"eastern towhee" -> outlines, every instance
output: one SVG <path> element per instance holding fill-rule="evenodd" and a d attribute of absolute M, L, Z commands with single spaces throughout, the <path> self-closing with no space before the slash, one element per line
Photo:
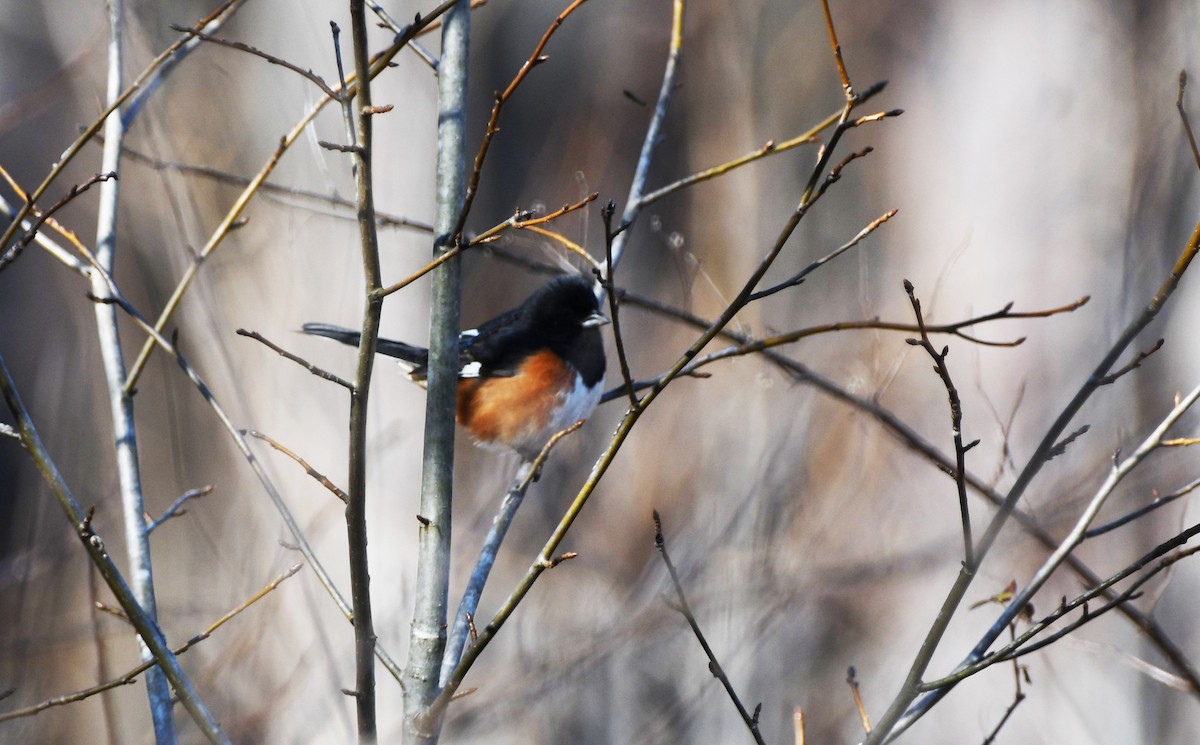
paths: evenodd
<path fill-rule="evenodd" d="M 589 416 L 601 398 L 605 374 L 605 355 L 599 327 L 609 322 L 599 309 L 592 282 L 580 275 L 563 275 L 547 283 L 516 308 L 460 335 L 460 362 L 457 401 L 457 419 L 475 441 L 486 446 L 503 446 L 515 450 L 527 462 L 533 460 L 552 435 Z M 376 352 L 400 359 L 409 379 L 423 385 L 427 374 L 428 349 L 390 340 L 378 339 Z M 303 326 L 303 332 L 333 339 L 352 346 L 359 346 L 360 332 L 326 324 L 308 323 Z"/>

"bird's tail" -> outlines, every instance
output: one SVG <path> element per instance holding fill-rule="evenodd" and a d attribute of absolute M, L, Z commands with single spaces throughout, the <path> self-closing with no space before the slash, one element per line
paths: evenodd
<path fill-rule="evenodd" d="M 424 370 L 428 360 L 428 349 L 396 341 L 380 338 L 376 345 L 376 352 L 381 354 L 399 359 L 409 367 L 415 370 Z M 302 326 L 303 333 L 329 338 L 354 347 L 359 345 L 361 335 L 359 331 L 333 325 L 317 323 L 307 323 Z"/>

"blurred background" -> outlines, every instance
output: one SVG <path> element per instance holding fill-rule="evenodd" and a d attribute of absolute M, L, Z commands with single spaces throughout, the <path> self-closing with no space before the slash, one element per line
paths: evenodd
<path fill-rule="evenodd" d="M 450 708 L 446 743 L 724 743 L 750 740 L 683 619 L 662 600 L 672 590 L 653 542 L 652 508 L 662 513 L 669 548 L 704 631 L 770 743 L 792 742 L 793 708 L 803 707 L 810 743 L 857 742 L 863 735 L 845 677 L 854 665 L 868 712 L 879 717 L 896 691 L 963 558 L 954 483 L 860 412 L 786 376 L 761 359 L 747 356 L 709 368 L 711 379 L 680 379 L 648 410 L 562 547 L 580 556 L 544 576 L 465 681 L 478 690 Z M 850 132 L 841 153 L 873 145 L 800 225 L 766 282 L 787 278 L 892 208 L 896 219 L 797 287 L 754 305 L 733 326 L 755 337 L 845 319 L 912 320 L 901 279 L 911 279 L 933 323 L 1001 309 L 1038 310 L 1093 297 L 1073 315 L 998 323 L 976 331 L 984 340 L 1028 339 L 1016 349 L 945 340 L 963 405 L 970 470 L 1003 490 L 1099 358 L 1168 272 L 1196 222 L 1197 171 L 1176 111 L 1179 70 L 1200 71 L 1195 0 L 979 4 L 870 1 L 832 4 L 849 73 L 856 87 L 890 81 L 862 112 L 903 107 L 905 115 Z M 277 191 L 256 196 L 241 227 L 212 254 L 173 320 L 182 348 L 239 425 L 273 436 L 344 485 L 348 404 L 344 392 L 233 332 L 251 328 L 318 365 L 350 377 L 352 351 L 295 333 L 304 321 L 359 324 L 362 271 L 351 209 Z M 504 112 L 467 229 L 480 233 L 523 207 L 553 209 L 596 190 L 596 209 L 564 218 L 558 229 L 603 256 L 599 203 L 624 203 L 652 107 L 666 56 L 671 8 L 668 0 L 591 0 L 566 22 Z M 321 93 L 301 76 L 229 48 L 203 46 L 174 71 L 133 124 L 124 161 L 116 279 L 133 304 L 153 318 L 241 189 L 176 167 L 185 164 L 250 177 Z M 188 488 L 215 487 L 152 535 L 161 625 L 173 643 L 188 639 L 300 559 L 281 520 L 226 433 L 172 360 L 154 355 L 135 398 L 148 511 L 157 516 Z M 649 189 L 804 131 L 841 106 L 842 94 L 818 2 L 690 0 L 680 78 Z M 0 439 L 0 685 L 3 712 L 118 676 L 137 660 L 133 634 L 92 603 L 112 601 L 40 478 L 16 442 Z M 354 742 L 352 630 L 307 568 L 182 658 L 207 702 L 237 743 Z M 0 350 L 55 461 L 124 566 L 119 502 L 94 316 L 84 282 L 34 246 L 0 276 Z M 815 144 L 783 153 L 655 203 L 638 221 L 616 280 L 632 292 L 713 318 L 769 249 L 799 199 L 817 153 Z M 1031 682 L 999 741 L 1034 743 L 1187 743 L 1200 728 L 1199 700 L 1138 670 L 1165 662 L 1126 619 L 1112 613 L 1025 662 Z M 43 0 L 0 7 L 0 164 L 30 190 L 102 107 L 107 33 L 104 3 Z M 1102 390 L 1078 417 L 1092 429 L 1044 470 L 1021 504 L 1060 537 L 1108 472 L 1114 450 L 1131 451 L 1200 375 L 1193 342 L 1200 297 L 1192 275 L 1137 347 L 1168 341 L 1139 371 Z M 376 367 L 370 429 L 370 544 L 376 629 L 384 646 L 403 663 L 411 614 L 424 394 L 387 364 Z M 946 452 L 953 452 L 945 393 L 926 356 L 894 332 L 857 331 L 815 336 L 781 351 L 858 395 L 877 400 Z M 377 207 L 388 214 L 432 222 L 436 82 L 428 66 L 408 51 L 374 85 L 374 101 L 396 109 L 376 119 Z M 624 413 L 614 401 L 556 452 L 513 525 L 479 612 L 490 616 L 530 564 Z M 478 146 L 490 108 L 565 2 L 492 0 L 472 15 L 470 153 Z M 337 80 L 328 21 L 350 26 L 344 2 L 250 0 L 221 33 Z M 153 740 L 142 683 L 0 726 L 1 743 L 146 743 Z M 452 607 L 516 461 L 462 439 L 457 460 Z M 1015 696 L 1012 668 L 1001 666 L 960 686 L 905 736 L 919 743 L 981 742 Z M 291 462 L 255 443 L 286 501 L 347 594 L 342 505 Z M 315 144 L 346 139 L 338 110 L 327 108 L 270 177 L 275 185 L 353 199 L 349 158 Z M 464 258 L 463 324 L 473 325 L 517 303 L 543 279 L 485 249 Z M 1183 561 L 1136 600 L 1193 660 L 1200 659 L 1196 564 Z M 1108 576 L 1197 519 L 1186 499 L 1079 550 L 1098 575 Z M 627 305 L 621 319 L 635 377 L 661 374 L 695 338 L 695 331 Z M 129 0 L 129 78 L 212 5 Z M 1118 516 L 1197 477 L 1195 456 L 1180 448 L 1154 457 L 1119 489 L 1100 519 Z M 1047 554 L 1038 543 L 1011 525 L 981 569 L 968 602 L 1026 580 Z M 383 335 L 422 344 L 428 335 L 428 282 L 420 281 L 386 301 Z M 399 281 L 428 262 L 431 238 L 417 229 L 380 229 L 385 282 Z M 995 618 L 995 606 L 959 612 L 929 673 L 950 671 Z M 381 741 L 400 740 L 400 687 L 380 668 Z M 57 216 L 90 244 L 95 238 L 95 193 L 85 194 Z M 48 204 L 100 168 L 100 148 L 91 144 L 50 191 Z M 524 233 L 504 241 L 503 251 L 546 261 L 548 245 Z M 1081 588 L 1063 573 L 1034 602 L 1044 612 Z M 384 6 L 402 20 L 432 6 L 403 0 Z M 130 360 L 145 337 L 130 323 L 123 337 Z M 179 715 L 182 741 L 199 742 L 199 731 Z M 976 526 L 992 512 L 972 495 Z M 1197 434 L 1193 415 L 1177 434 Z"/>

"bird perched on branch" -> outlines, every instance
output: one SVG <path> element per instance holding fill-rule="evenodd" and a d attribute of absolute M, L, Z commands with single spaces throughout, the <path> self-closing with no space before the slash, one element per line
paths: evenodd
<path fill-rule="evenodd" d="M 460 361 L 456 417 L 478 444 L 512 448 L 527 462 L 533 461 L 551 436 L 591 414 L 601 397 L 605 375 L 605 355 L 599 327 L 609 322 L 599 309 L 592 282 L 580 275 L 563 275 L 548 282 L 517 307 L 460 334 Z M 379 338 L 375 351 L 399 359 L 409 379 L 424 386 L 427 374 L 428 348 Z M 302 331 L 358 347 L 360 332 L 327 324 L 307 323 Z"/>

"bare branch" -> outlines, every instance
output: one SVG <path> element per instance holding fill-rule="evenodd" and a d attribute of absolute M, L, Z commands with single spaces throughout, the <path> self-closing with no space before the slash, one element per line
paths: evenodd
<path fill-rule="evenodd" d="M 177 283 L 154 325 L 155 329 L 161 333 L 194 280 L 203 264 L 215 249 L 221 245 L 261 185 L 274 170 L 284 154 L 302 135 L 323 108 L 335 99 L 324 95 L 280 140 L 278 145 L 233 204 Z M 438 7 L 406 28 L 389 47 L 372 59 L 367 78 L 373 78 L 381 72 L 401 49 L 424 28 L 454 5 L 459 0 L 445 0 Z M 154 341 L 147 340 L 129 371 L 125 386 L 126 391 L 132 391 L 154 347 Z M 347 96 L 356 96 L 358 78 L 349 78 L 343 92 Z M 41 192 L 35 192 L 35 199 Z"/>
<path fill-rule="evenodd" d="M 51 216 L 90 188 L 94 184 L 116 178 L 116 172 L 97 173 L 80 184 L 74 185 L 69 189 L 67 194 L 47 210 L 37 215 L 23 237 L 0 255 L 0 272 L 8 267 L 36 237 L 40 228 Z"/>
<path fill-rule="evenodd" d="M 1048 462 L 1048 456 L 1071 421 L 1086 402 L 1103 385 L 1104 378 L 1122 354 L 1146 326 L 1156 318 L 1161 309 L 1174 293 L 1181 278 L 1200 249 L 1200 223 L 1198 223 L 1169 274 L 1144 309 L 1133 318 L 1070 401 L 1055 419 L 1005 497 L 976 546 L 977 561 L 982 561 L 1033 479 Z M 962 571 L 949 592 L 899 692 L 867 744 L 876 745 L 902 731 L 914 722 L 950 689 L 946 688 L 928 694 L 909 711 L 917 695 L 920 680 L 952 618 L 974 577 L 974 572 Z M 994 626 L 977 647 L 984 651 L 1003 630 L 1003 626 Z M 980 650 L 967 658 L 976 657 Z"/>
<path fill-rule="evenodd" d="M 654 112 L 644 138 L 620 223 L 622 227 L 633 225 L 645 205 L 642 198 L 655 151 L 662 138 L 662 127 L 676 85 L 683 40 L 684 0 L 672 0 L 672 18 L 667 60 Z M 623 230 L 615 236 L 611 250 L 613 257 L 611 263 L 614 268 L 619 265 L 624 253 L 629 234 Z"/>
<path fill-rule="evenodd" d="M 960 398 L 946 363 L 949 347 L 944 347 L 940 352 L 933 346 L 925 328 L 921 306 L 911 282 L 904 280 L 904 288 L 909 298 L 920 332 L 920 339 L 909 339 L 908 343 L 922 347 L 934 362 L 934 368 L 946 390 L 948 395 L 955 456 L 955 467 L 952 473 L 957 489 L 964 547 L 964 564 L 968 571 L 974 571 L 976 566 L 969 508 L 966 491 L 966 468 L 965 459 L 966 453 L 975 443 L 964 445 L 962 433 L 962 407 Z"/>
<path fill-rule="evenodd" d="M 337 99 L 340 95 L 333 91 L 318 74 L 313 73 L 311 69 L 304 69 L 288 61 L 265 52 L 245 43 L 225 39 L 211 35 L 197 29 L 186 27 L 171 23 L 169 27 L 173 30 L 194 36 L 202 41 L 244 52 L 262 59 L 272 64 L 280 66 L 298 74 L 313 83 L 328 97 Z"/>
<path fill-rule="evenodd" d="M 862 700 L 854 666 L 850 666 L 848 670 L 846 682 L 850 687 L 856 710 L 859 716 L 865 734 L 869 735 L 872 729 L 870 720 Z"/>
<path fill-rule="evenodd" d="M 283 349 L 256 332 L 239 328 L 235 332 L 240 336 L 248 337 L 260 342 L 279 355 L 296 363 L 318 377 L 331 381 L 354 393 L 354 387 L 351 383 L 336 375 L 316 366 L 304 359 Z"/>
<path fill-rule="evenodd" d="M 445 688 L 461 660 L 462 651 L 468 638 L 473 644 L 478 638 L 474 620 L 479 601 L 502 543 L 529 487 L 536 478 L 554 446 L 563 438 L 579 429 L 585 421 L 581 420 L 550 437 L 535 460 L 523 466 L 514 484 L 503 497 L 499 510 L 493 519 L 452 625 L 441 666 L 439 685 Z"/>
<path fill-rule="evenodd" d="M 615 202 L 610 200 L 602 209 L 601 213 L 605 229 L 606 271 L 604 275 L 596 275 L 607 296 L 614 336 L 622 377 L 631 408 L 637 408 L 638 402 L 626 354 L 620 327 L 617 293 L 613 278 L 615 268 L 613 252 L 614 233 L 612 226 L 612 220 L 616 207 Z"/>
<path fill-rule="evenodd" d="M 663 559 L 675 590 L 678 603 L 677 610 L 684 616 L 708 658 L 710 671 L 721 683 L 756 742 L 760 745 L 766 745 L 758 726 L 757 710 L 753 718 L 745 707 L 702 632 L 685 596 L 677 571 L 667 552 L 659 513 L 654 509 L 653 514 L 655 530 L 655 545 Z M 864 725 L 869 732 L 869 724 L 864 717 Z M 854 690 L 857 698 L 857 686 Z"/>
<path fill-rule="evenodd" d="M 13 379 L 0 356 L 0 390 L 15 420 L 23 446 L 54 493 L 62 510 L 74 528 L 84 547 L 145 644 L 162 667 L 164 674 L 186 709 L 209 740 L 214 743 L 230 743 L 229 739 L 209 711 L 169 648 L 162 632 L 154 620 L 144 610 L 108 552 L 104 540 L 95 532 L 44 446 L 18 394 Z"/>
<path fill-rule="evenodd" d="M 307 474 L 336 496 L 342 503 L 349 504 L 349 498 L 345 491 L 335 485 L 325 476 L 314 468 L 304 459 L 274 439 L 260 432 L 248 429 L 244 434 L 264 441 L 276 450 L 291 459 L 303 468 Z"/>
<path fill-rule="evenodd" d="M 841 113 L 839 109 L 808 130 L 795 137 L 782 142 L 770 141 L 761 147 L 747 154 L 680 179 L 641 197 L 640 206 L 644 208 L 665 197 L 692 185 L 718 177 L 738 168 L 764 158 L 791 150 L 801 145 L 820 142 L 819 136 L 822 131 L 837 124 Z M 888 81 L 879 81 L 860 93 L 855 102 L 855 107 L 860 106 L 885 88 Z"/>
<path fill-rule="evenodd" d="M 147 521 L 146 534 L 152 533 L 157 528 L 168 520 L 184 515 L 187 511 L 182 508 L 187 501 L 203 497 L 212 493 L 214 488 L 211 484 L 200 488 L 189 490 L 175 500 L 159 518 Z"/>
<path fill-rule="evenodd" d="M 143 663 L 112 680 L 86 689 L 48 699 L 35 705 L 0 714 L 0 722 L 35 715 L 50 708 L 77 702 L 112 689 L 135 683 L 140 675 L 158 664 L 156 660 Z M 248 599 L 224 615 L 204 630 L 173 650 L 176 656 L 181 655 L 197 644 L 209 638 L 215 631 L 274 590 L 302 568 L 303 564 L 295 564 L 277 577 Z"/>
<path fill-rule="evenodd" d="M 782 290 L 801 284 L 807 275 L 844 253 L 856 245 L 897 214 L 898 210 L 893 209 L 874 220 L 861 230 L 850 240 L 829 254 L 811 263 L 791 278 L 770 288 L 753 293 L 750 297 L 751 301 L 765 298 Z"/>
<path fill-rule="evenodd" d="M 547 29 L 530 56 L 504 91 L 496 93 L 491 114 L 470 176 L 467 182 L 464 201 L 457 220 L 448 237 L 450 242 L 457 244 L 474 201 L 484 161 L 487 155 L 492 140 L 499 131 L 498 123 L 502 108 L 531 70 L 546 60 L 543 51 L 550 38 L 559 27 L 585 0 L 575 0 L 557 16 Z"/>

